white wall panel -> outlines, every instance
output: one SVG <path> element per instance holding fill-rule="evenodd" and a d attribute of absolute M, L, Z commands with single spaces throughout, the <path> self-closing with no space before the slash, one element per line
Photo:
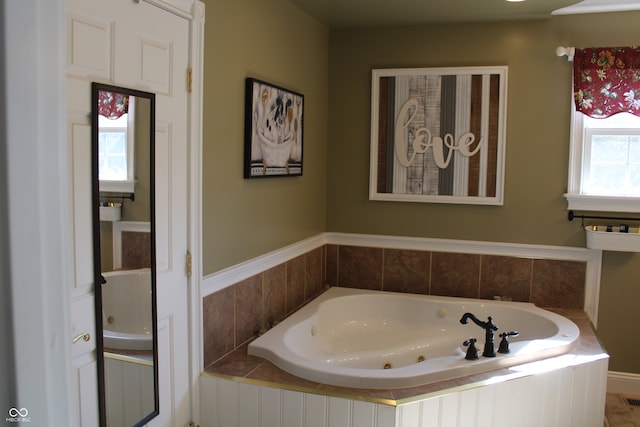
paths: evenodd
<path fill-rule="evenodd" d="M 359 401 L 352 401 L 352 414 L 352 422 L 353 426 L 376 426 L 375 407 L 376 405 L 371 403 Z"/>
<path fill-rule="evenodd" d="M 398 427 L 414 427 L 422 425 L 421 420 L 422 409 L 422 405 L 428 401 L 424 401 L 422 402 L 417 402 L 409 404 L 403 406 L 403 410 L 399 412 L 398 421 Z M 434 402 L 437 400 L 433 399 L 428 402 Z"/>
<path fill-rule="evenodd" d="M 238 384 L 232 381 L 218 381 L 218 398 L 219 398 L 217 406 L 218 411 L 216 415 L 218 422 L 217 424 L 213 424 L 214 426 L 225 427 L 239 426 L 238 411 L 238 407 L 239 403 L 243 403 L 242 396 L 239 395 Z"/>
<path fill-rule="evenodd" d="M 199 406 L 200 408 L 200 427 L 218 427 L 218 414 L 221 412 L 218 410 L 219 396 L 218 387 L 220 383 L 218 381 L 207 379 L 203 377 L 199 383 L 199 388 L 201 401 Z"/>
<path fill-rule="evenodd" d="M 459 426 L 458 419 L 458 394 L 449 394 L 444 396 L 440 397 L 440 415 L 439 422 L 441 426 Z"/>
<path fill-rule="evenodd" d="M 105 396 L 107 403 L 107 418 L 109 425 L 132 425 L 147 414 L 153 407 L 153 394 L 144 391 L 153 380 L 153 371 L 150 365 L 105 357 L 105 372 L 109 372 L 105 377 Z"/>
<path fill-rule="evenodd" d="M 304 393 L 285 390 L 282 391 L 282 417 L 283 421 L 282 423 L 283 427 L 299 427 L 304 425 L 304 418 L 303 413 L 305 408 L 304 403 Z"/>
<path fill-rule="evenodd" d="M 496 387 L 489 387 L 477 393 L 477 427 L 495 427 L 493 416 L 496 409 L 495 407 L 496 403 Z"/>
<path fill-rule="evenodd" d="M 260 420 L 262 426 L 282 426 L 281 409 L 281 394 L 282 390 L 268 387 L 262 387 L 260 395 Z"/>
<path fill-rule="evenodd" d="M 332 427 L 342 426 L 347 427 L 355 427 L 350 423 L 351 415 L 351 405 L 349 400 L 331 397 L 329 399 L 329 426 Z"/>
<path fill-rule="evenodd" d="M 391 406 L 383 405 L 376 405 L 377 417 L 377 423 L 376 427 L 392 426 L 396 426 L 397 424 L 395 420 L 396 412 L 396 408 Z"/>
<path fill-rule="evenodd" d="M 327 427 L 328 423 L 327 414 L 328 409 L 327 404 L 327 397 L 313 394 L 305 394 L 305 425 L 308 427 Z"/>
<path fill-rule="evenodd" d="M 479 416 L 478 412 L 479 398 L 478 398 L 480 389 L 472 389 L 459 393 L 457 405 L 458 407 L 458 426 L 474 426 Z"/>
<path fill-rule="evenodd" d="M 261 388 L 248 384 L 240 383 L 238 391 L 240 400 L 242 401 L 242 410 L 238 413 L 239 421 L 239 425 L 245 427 L 256 427 L 260 426 L 259 411 Z"/>

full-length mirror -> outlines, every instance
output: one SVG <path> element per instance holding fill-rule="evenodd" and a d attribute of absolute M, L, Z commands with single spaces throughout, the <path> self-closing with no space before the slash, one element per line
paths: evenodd
<path fill-rule="evenodd" d="M 100 421 L 102 427 L 125 427 L 144 425 L 159 413 L 156 298 L 155 213 L 154 175 L 155 94 L 98 83 L 92 83 L 92 173 L 95 297 Z"/>

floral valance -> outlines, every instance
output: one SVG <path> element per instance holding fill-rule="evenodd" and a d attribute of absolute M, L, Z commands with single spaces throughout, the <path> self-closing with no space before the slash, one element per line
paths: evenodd
<path fill-rule="evenodd" d="M 640 117 L 640 47 L 609 47 L 607 48 L 592 48 L 576 49 L 574 59 L 574 98 L 576 110 L 595 118 L 604 118 L 622 112 L 628 112 Z"/>
<path fill-rule="evenodd" d="M 98 98 L 98 110 L 99 114 L 109 119 L 117 119 L 128 112 L 129 100 L 128 95 L 104 91 L 100 91 Z"/>

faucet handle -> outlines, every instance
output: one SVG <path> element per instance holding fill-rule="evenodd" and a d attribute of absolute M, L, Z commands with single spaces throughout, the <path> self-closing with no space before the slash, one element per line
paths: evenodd
<path fill-rule="evenodd" d="M 467 360 L 474 360 L 478 359 L 478 354 L 477 350 L 475 346 L 475 342 L 477 342 L 477 338 L 471 338 L 463 342 L 463 346 L 468 346 L 467 352 L 465 358 Z"/>
<path fill-rule="evenodd" d="M 502 338 L 502 339 L 499 345 L 498 353 L 506 354 L 510 353 L 508 338 L 508 337 L 513 336 L 518 336 L 520 332 L 516 331 L 512 331 L 510 332 L 505 332 L 498 335 Z"/>

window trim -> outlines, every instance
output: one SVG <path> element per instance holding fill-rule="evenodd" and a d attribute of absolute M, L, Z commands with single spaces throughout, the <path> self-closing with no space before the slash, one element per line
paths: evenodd
<path fill-rule="evenodd" d="M 567 210 L 591 211 L 636 213 L 640 211 L 640 197 L 618 196 L 586 195 L 581 193 L 582 165 L 583 165 L 584 125 L 583 114 L 576 111 L 574 103 L 571 101 L 571 129 L 567 192 L 564 196 L 568 204 Z"/>

